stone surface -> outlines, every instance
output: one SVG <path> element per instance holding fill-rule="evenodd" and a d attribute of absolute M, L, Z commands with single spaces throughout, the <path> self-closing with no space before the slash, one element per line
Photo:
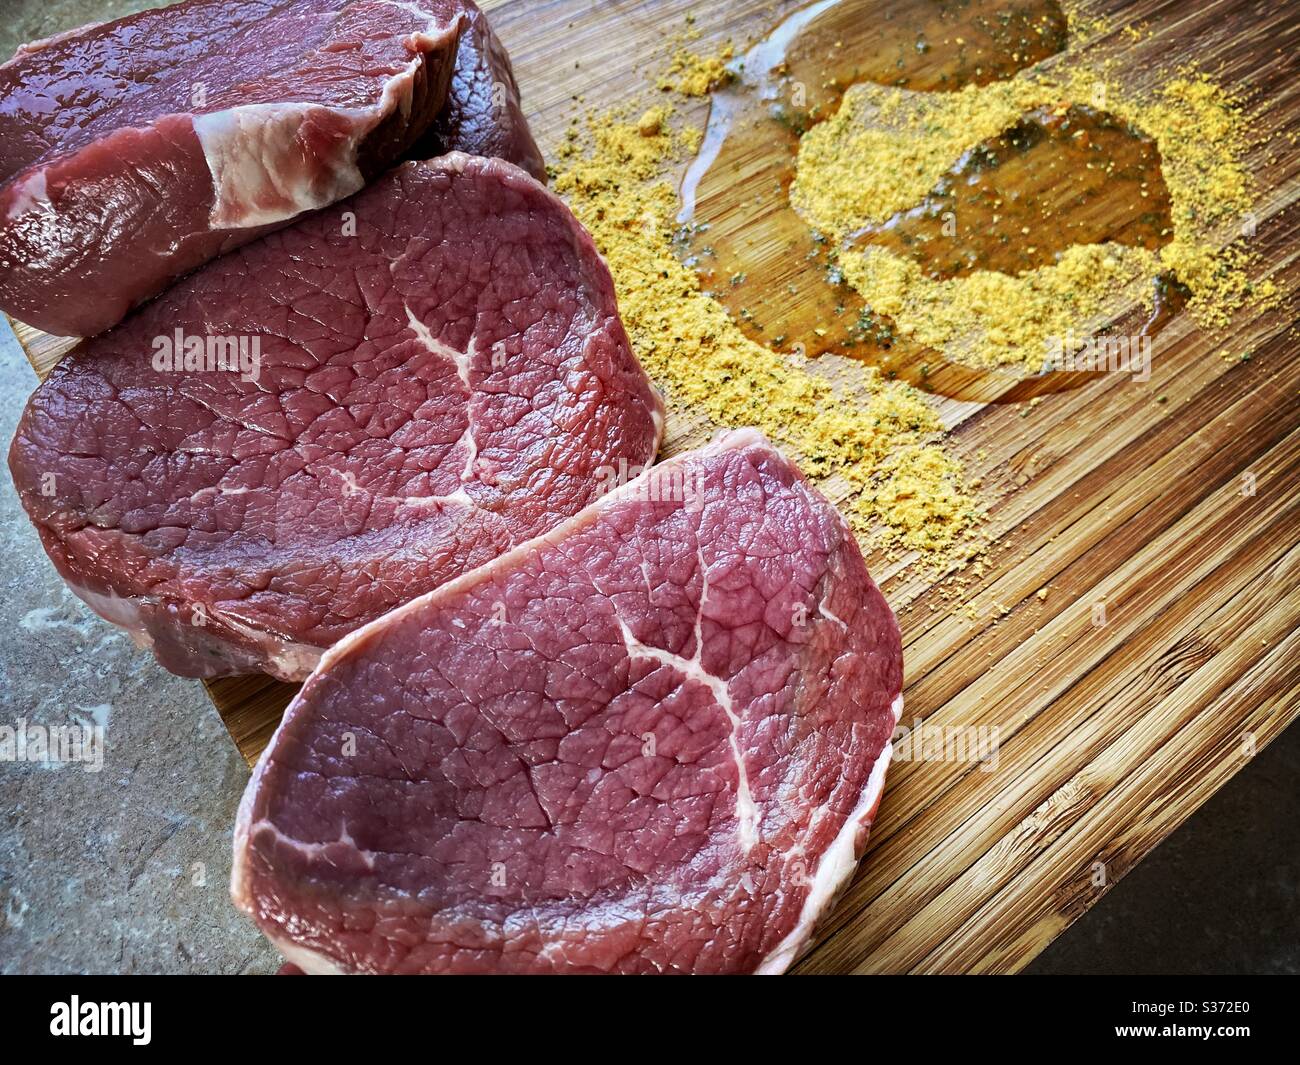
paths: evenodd
<path fill-rule="evenodd" d="M 273 972 L 279 960 L 254 927 L 233 909 L 228 893 L 232 825 L 248 772 L 200 684 L 173 677 L 70 594 L 47 560 L 5 470 L 0 485 L 0 726 L 104 725 L 103 766 L 0 760 L 0 951 L 0 971 L 11 973 L 121 972 Z M 37 381 L 7 326 L 0 326 L 0 439 L 7 450 L 20 410 Z"/>
<path fill-rule="evenodd" d="M 228 899 L 231 826 L 248 772 L 200 685 L 172 677 L 69 593 L 44 556 L 34 530 L 21 511 L 6 469 L 0 481 L 0 725 L 104 723 L 104 768 L 94 773 L 76 765 L 0 762 L 0 806 L 7 812 L 0 834 L 0 972 L 272 972 L 279 959 L 252 926 L 235 912 Z M 0 56 L 7 58 L 22 42 L 157 5 L 149 0 L 13 0 L 0 23 Z M 7 452 L 19 412 L 37 381 L 6 324 L 0 324 L 0 443 Z"/>
<path fill-rule="evenodd" d="M 52 35 L 78 26 L 122 17 L 140 11 L 168 5 L 166 0 L 6 0 L 3 21 L 0 25 L 0 62 L 9 57 L 20 44 Z"/>

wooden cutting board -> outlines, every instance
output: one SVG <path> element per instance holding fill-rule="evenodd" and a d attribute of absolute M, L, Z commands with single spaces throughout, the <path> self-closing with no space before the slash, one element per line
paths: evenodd
<path fill-rule="evenodd" d="M 997 764 L 914 759 L 894 764 L 866 860 L 798 972 L 1006 972 L 1020 969 L 1300 713 L 1300 368 L 1290 297 L 1295 293 L 1300 232 L 1295 14 L 1282 5 L 1232 0 L 1189 4 L 1144 0 L 1134 4 L 1090 4 L 1087 12 L 1112 16 L 1117 27 L 1144 21 L 1150 34 L 1122 53 L 1134 84 L 1193 57 L 1230 85 L 1253 91 L 1265 145 L 1250 162 L 1263 188 L 1254 247 L 1287 298 L 1279 310 L 1241 316 L 1224 335 L 1206 336 L 1181 315 L 1161 335 L 1149 384 L 1115 373 L 1029 406 L 934 400 L 991 504 L 992 550 L 959 598 L 866 546 L 873 571 L 892 603 L 912 602 L 900 615 L 906 650 L 905 724 L 998 728 Z M 728 39 L 743 50 L 799 5 L 787 2 L 507 0 L 483 4 L 513 55 L 530 120 L 549 155 L 576 110 L 643 99 L 690 12 L 702 37 L 690 47 L 706 53 Z M 294 689 L 258 677 L 207 685 L 232 737 L 250 763 L 262 749 Z M 671 413 L 665 455 L 698 445 L 715 429 L 688 411 Z M 15 326 L 37 372 L 47 372 L 70 343 Z M 701 101 L 692 117 L 703 126 L 709 104 Z M 1226 362 L 1222 350 L 1252 356 Z"/>

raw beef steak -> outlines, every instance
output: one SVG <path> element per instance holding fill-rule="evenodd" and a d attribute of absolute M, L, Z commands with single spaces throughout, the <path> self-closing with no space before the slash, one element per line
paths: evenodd
<path fill-rule="evenodd" d="M 391 165 L 424 133 L 443 104 L 466 9 L 458 0 L 190 0 L 181 4 L 95 25 L 26 46 L 0 68 L 0 308 L 36 327 L 64 335 L 94 335 L 119 321 L 131 307 L 161 291 L 170 280 L 302 213 L 350 195 Z"/>
<path fill-rule="evenodd" d="M 447 101 L 428 134 L 414 149 L 413 158 L 427 158 L 453 149 L 472 154 L 502 158 L 521 167 L 543 182 L 547 180 L 546 166 L 523 114 L 519 91 L 508 54 L 481 11 L 467 0 L 468 22 L 461 36 Z"/>
<path fill-rule="evenodd" d="M 557 528 L 353 634 L 328 652 L 285 716 L 245 792 L 236 829 L 232 895 L 289 960 L 312 972 L 780 973 L 791 963 L 855 868 L 879 801 L 901 704 L 902 656 L 898 627 L 843 519 L 761 435 L 745 430 L 657 466 Z"/>
<path fill-rule="evenodd" d="M 283 679 L 303 679 L 327 646 L 359 626 L 557 524 L 600 496 L 617 470 L 653 460 L 662 427 L 661 401 L 636 361 L 618 316 L 611 277 L 589 238 L 562 202 L 524 172 L 503 162 L 454 153 L 428 163 L 405 163 L 355 197 L 208 264 L 109 332 L 78 346 L 32 396 L 11 449 L 10 465 L 22 499 L 61 575 L 102 616 L 129 628 L 177 674 L 208 677 L 262 670 Z"/>

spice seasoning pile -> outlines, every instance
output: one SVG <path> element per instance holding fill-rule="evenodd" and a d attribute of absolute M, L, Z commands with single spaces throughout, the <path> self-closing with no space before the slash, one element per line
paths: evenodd
<path fill-rule="evenodd" d="M 808 475 L 820 479 L 837 476 L 852 489 L 841 509 L 860 532 L 868 533 L 887 548 L 914 550 L 935 567 L 975 552 L 982 509 L 955 453 L 942 440 L 942 424 L 929 398 L 908 386 L 885 380 L 869 366 L 853 363 L 851 385 L 831 384 L 803 357 L 775 352 L 746 338 L 720 303 L 701 289 L 698 277 L 675 253 L 677 197 L 671 178 L 673 168 L 698 148 L 699 129 L 673 129 L 671 105 L 659 104 L 640 116 L 602 113 L 571 129 L 554 182 L 606 257 L 617 286 L 620 310 L 639 359 L 667 394 L 670 405 L 692 407 L 720 426 L 754 425 L 792 452 Z"/>
<path fill-rule="evenodd" d="M 1152 303 L 1156 280 L 1174 279 L 1189 292 L 1189 310 L 1202 325 L 1222 325 L 1239 307 L 1275 299 L 1271 283 L 1251 284 L 1249 250 L 1229 243 L 1249 219 L 1255 193 L 1243 160 L 1249 143 L 1239 101 L 1196 69 L 1183 69 L 1145 99 L 1129 96 L 1107 68 L 1087 69 L 1067 52 L 1063 62 L 1032 68 L 1005 81 L 948 92 L 921 93 L 866 83 L 849 89 L 837 113 L 803 135 L 790 202 L 811 227 L 837 246 L 862 226 L 882 223 L 921 204 L 962 155 L 1004 134 L 1031 112 L 1060 117 L 1080 105 L 1155 142 L 1160 152 L 1158 209 L 1141 217 L 1153 241 L 1068 244 L 1048 262 L 1016 274 L 978 268 L 939 278 L 912 258 L 866 245 L 839 251 L 835 269 L 903 336 L 969 365 L 1038 371 L 1051 337 L 1086 336 L 1090 322 L 1103 329 L 1118 307 Z M 849 487 L 841 508 L 857 530 L 892 552 L 913 550 L 928 568 L 946 568 L 979 554 L 984 507 L 957 451 L 944 434 L 934 399 L 859 362 L 778 352 L 750 339 L 683 260 L 688 236 L 676 223 L 679 204 L 673 179 L 699 147 L 702 131 L 676 117 L 672 99 L 700 96 L 727 79 L 732 49 L 707 57 L 677 48 L 663 73 L 650 79 L 661 100 L 639 114 L 623 108 L 574 120 L 554 173 L 556 187 L 591 233 L 612 269 L 622 313 L 638 357 L 675 405 L 703 415 L 716 425 L 755 425 L 792 452 L 809 475 Z M 837 363 L 834 383 L 823 373 L 825 363 Z"/>
<path fill-rule="evenodd" d="M 1009 366 L 1037 372 L 1052 338 L 1083 336 L 1106 325 L 1116 310 L 1139 301 L 1150 308 L 1156 276 L 1170 275 L 1190 291 L 1188 309 L 1199 324 L 1218 327 L 1245 304 L 1273 299 L 1272 283 L 1251 284 L 1249 251 L 1239 245 L 1221 247 L 1248 227 L 1255 194 L 1243 161 L 1248 141 L 1239 101 L 1199 71 L 1183 69 L 1148 99 L 1131 98 L 1106 70 L 1077 69 L 1063 74 L 1029 71 L 1013 79 L 950 93 L 917 93 L 865 83 L 849 89 L 837 114 L 804 135 L 791 202 L 809 224 L 841 240 L 865 225 L 881 223 L 923 201 L 956 159 L 1009 128 L 1025 113 L 1040 107 L 1060 116 L 1075 104 L 1104 110 L 1156 142 L 1172 207 L 1172 231 L 1158 250 L 1115 243 L 1069 245 L 1053 263 L 1014 274 L 979 269 L 960 277 L 933 279 L 914 261 L 877 246 L 843 251 L 838 261 L 843 274 L 876 312 L 892 317 L 900 334 L 958 361 L 981 367 Z M 1047 217 L 1024 227 L 1025 243 L 1041 239 L 1053 222 Z M 953 240 L 963 240 L 958 212 Z"/>

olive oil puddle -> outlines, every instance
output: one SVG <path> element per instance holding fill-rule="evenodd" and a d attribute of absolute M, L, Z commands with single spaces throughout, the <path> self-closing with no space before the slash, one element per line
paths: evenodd
<path fill-rule="evenodd" d="M 1170 242 L 1173 230 L 1170 198 L 1161 173 L 1159 153 L 1154 140 L 1111 115 L 1079 104 L 1062 110 L 1038 109 L 1027 114 L 1009 129 L 965 152 L 920 204 L 852 235 L 851 246 L 876 245 L 916 262 L 933 281 L 964 276 L 976 270 L 992 270 L 1014 275 L 1055 263 L 1060 253 L 1072 245 L 1112 242 L 1154 250 Z"/>
<path fill-rule="evenodd" d="M 966 400 L 1015 401 L 1076 386 L 1096 374 L 1055 372 L 1028 377 L 967 366 L 898 336 L 890 319 L 874 313 L 838 272 L 835 248 L 796 214 L 789 197 L 801 135 L 834 112 L 847 87 L 863 81 L 921 91 L 952 91 L 1010 77 L 1067 47 L 1067 20 L 1055 0 L 942 4 L 929 0 L 823 0 L 795 13 L 745 55 L 736 83 L 714 92 L 705 138 L 682 183 L 679 252 L 750 339 L 769 347 L 812 356 L 832 353 L 861 360 L 928 391 Z M 1032 111 L 1008 131 L 963 156 L 921 205 L 855 237 L 858 244 L 875 243 L 921 263 L 935 277 L 954 277 L 978 268 L 1015 273 L 1053 262 L 1056 253 L 1072 244 L 1111 241 L 1155 247 L 1169 239 L 1169 203 L 1154 142 L 1105 113 L 1075 105 L 1061 115 Z M 944 234 L 945 213 L 957 214 L 959 242 Z M 1169 316 L 1167 304 L 1147 325 L 1158 329 Z"/>

